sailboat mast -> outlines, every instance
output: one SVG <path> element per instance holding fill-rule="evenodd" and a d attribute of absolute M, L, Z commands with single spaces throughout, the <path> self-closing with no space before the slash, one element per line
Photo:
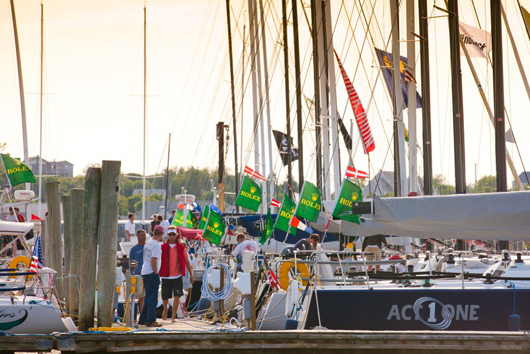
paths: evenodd
<path fill-rule="evenodd" d="M 315 99 L 315 132 L 316 150 L 315 154 L 316 164 L 316 174 L 317 188 L 322 191 L 322 155 L 321 132 L 321 118 L 320 120 L 321 112 L 320 89 L 320 75 L 318 45 L 318 21 L 317 23 L 318 11 L 317 0 L 311 0 L 311 11 L 312 29 L 313 51 L 313 68 Z M 293 0 L 293 3 L 297 1 Z"/>
<path fill-rule="evenodd" d="M 331 200 L 331 194 L 330 190 L 331 182 L 330 174 L 329 131 L 329 93 L 328 70 L 328 57 L 325 51 L 326 47 L 326 39 L 325 8 L 325 4 L 321 0 L 317 0 L 316 13 L 316 18 L 318 33 L 317 39 L 318 47 L 318 66 L 320 89 L 320 96 L 321 110 L 315 113 L 315 121 L 319 120 L 322 125 L 317 127 L 320 129 L 320 138 L 317 133 L 317 143 L 322 143 L 322 150 L 317 150 L 322 152 L 322 170 L 316 170 L 323 174 L 321 188 L 325 200 Z"/>
<path fill-rule="evenodd" d="M 169 133 L 168 144 L 168 154 L 166 172 L 166 177 L 165 190 L 166 188 L 165 199 L 164 210 L 166 215 L 164 215 L 164 219 L 166 219 L 167 213 L 168 192 L 170 190 L 168 189 L 169 183 L 169 174 L 170 154 L 170 149 L 171 137 L 171 133 Z"/>
<path fill-rule="evenodd" d="M 145 199 L 146 189 L 146 159 L 147 121 L 147 79 L 146 46 L 146 5 L 144 2 L 144 46 L 143 50 L 144 68 L 144 82 L 143 105 L 143 167 L 143 172 L 142 195 L 142 224 L 145 220 L 145 205 L 146 197 Z"/>
<path fill-rule="evenodd" d="M 423 146 L 424 192 L 425 195 L 433 195 L 432 178 L 432 156 L 431 133 L 431 113 L 430 90 L 430 75 L 429 54 L 427 0 L 419 0 L 419 27 L 421 40 L 420 45 L 421 71 L 422 103 L 422 124 Z"/>
<path fill-rule="evenodd" d="M 24 164 L 29 164 L 28 146 L 27 129 L 24 91 L 22 71 L 21 63 L 20 50 L 16 20 L 15 10 L 14 5 L 14 1 L 10 0 L 12 19 L 14 34 L 17 63 L 19 86 L 20 102 L 21 106 L 22 126 L 23 138 L 24 160 Z M 30 184 L 26 182 L 25 187 L 26 189 L 30 189 Z"/>
<path fill-rule="evenodd" d="M 418 192 L 417 178 L 417 158 L 416 109 L 417 104 L 416 99 L 416 84 L 413 79 L 408 85 L 408 115 L 409 137 L 409 191 L 416 193 Z M 406 69 L 415 77 L 415 72 L 416 44 L 414 38 L 415 26 L 414 3 L 417 0 L 407 0 L 406 7 L 407 19 L 407 50 L 408 66 Z"/>
<path fill-rule="evenodd" d="M 238 164 L 237 143 L 236 116 L 235 93 L 235 88 L 234 81 L 235 81 L 233 65 L 233 56 L 232 41 L 231 30 L 230 7 L 230 0 L 226 0 L 227 21 L 228 31 L 229 57 L 230 66 L 231 88 L 232 113 L 233 129 L 234 150 L 235 172 L 235 192 L 238 193 L 239 191 L 239 168 Z M 236 212 L 239 213 L 239 206 L 236 205 Z"/>
<path fill-rule="evenodd" d="M 288 186 L 292 186 L 292 169 L 291 162 L 292 164 L 291 143 L 291 133 L 290 110 L 290 104 L 289 81 L 289 63 L 288 42 L 287 9 L 287 0 L 282 0 L 282 9 L 283 31 L 283 39 L 284 45 L 283 49 L 284 55 L 285 95 L 286 113 L 287 135 L 288 167 Z M 288 195 L 291 200 L 292 198 L 292 192 L 291 188 L 288 188 Z"/>
<path fill-rule="evenodd" d="M 391 0 L 390 2 L 392 25 L 392 44 L 393 72 L 394 102 L 393 106 L 394 116 L 394 171 L 395 175 L 394 178 L 395 196 L 407 196 L 406 169 L 405 161 L 404 140 L 403 111 L 404 100 L 402 96 L 400 66 L 399 29 L 399 7 L 398 0 Z"/>
<path fill-rule="evenodd" d="M 255 32 L 255 28 L 254 24 L 255 20 L 255 15 L 253 3 L 253 0 L 248 0 L 249 16 L 250 49 L 251 73 L 252 92 L 253 112 L 254 124 L 253 128 L 254 148 L 254 169 L 259 171 L 259 141 L 257 133 L 258 133 L 258 116 L 256 84 L 257 80 L 256 75 L 256 61 Z"/>
<path fill-rule="evenodd" d="M 40 128 L 39 151 L 39 181 L 38 194 L 39 198 L 38 209 L 38 216 L 42 218 L 41 210 L 42 206 L 42 149 L 43 127 L 43 76 L 44 78 L 43 71 L 44 51 L 43 44 L 43 27 L 44 19 L 43 6 L 43 2 L 41 2 L 41 39 L 40 45 L 41 49 L 40 58 Z"/>
<path fill-rule="evenodd" d="M 455 160 L 455 191 L 458 195 L 466 193 L 465 157 L 463 106 L 462 81 L 460 59 L 459 37 L 458 0 L 448 0 L 449 35 L 451 64 L 452 91 L 453 111 L 454 150 Z"/>
<path fill-rule="evenodd" d="M 297 6 L 297 0 L 292 0 L 293 26 L 295 70 L 296 99 L 297 119 L 298 148 L 298 158 L 299 180 L 299 191 L 300 193 L 304 180 L 303 148 L 303 129 L 302 114 L 301 91 L 301 83 L 300 60 L 299 35 L 298 15 Z"/>

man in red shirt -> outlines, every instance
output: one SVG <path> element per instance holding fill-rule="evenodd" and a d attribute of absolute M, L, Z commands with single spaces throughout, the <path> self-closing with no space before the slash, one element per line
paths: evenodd
<path fill-rule="evenodd" d="M 15 215 L 16 213 L 19 222 L 25 222 L 25 218 L 24 217 L 20 212 L 19 208 L 17 207 L 15 207 L 14 209 L 15 211 Z"/>
<path fill-rule="evenodd" d="M 180 296 L 183 295 L 183 284 L 182 277 L 186 275 L 187 270 L 190 275 L 190 281 L 192 285 L 194 281 L 193 273 L 186 248 L 182 239 L 177 238 L 177 230 L 175 226 L 168 227 L 168 241 L 162 245 L 161 266 L 159 274 L 162 280 L 162 295 L 163 307 L 162 319 L 167 320 L 168 300 L 173 296 L 173 302 L 171 318 L 171 322 L 176 322 L 176 315 L 180 302 Z"/>

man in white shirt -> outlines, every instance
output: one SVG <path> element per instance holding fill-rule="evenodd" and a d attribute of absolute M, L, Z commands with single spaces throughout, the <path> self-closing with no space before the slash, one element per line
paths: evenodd
<path fill-rule="evenodd" d="M 128 216 L 129 220 L 127 221 L 125 225 L 126 239 L 127 242 L 131 242 L 131 237 L 135 235 L 136 233 L 135 224 L 134 226 L 135 214 L 133 213 L 129 213 Z"/>
<path fill-rule="evenodd" d="M 232 256 L 235 257 L 238 263 L 238 270 L 242 270 L 241 269 L 243 251 L 250 251 L 256 254 L 259 252 L 259 247 L 257 243 L 251 240 L 247 240 L 245 234 L 240 233 L 235 237 L 238 243 L 237 247 L 233 244 L 233 249 Z"/>
<path fill-rule="evenodd" d="M 148 327 L 160 327 L 163 326 L 156 321 L 156 309 L 158 302 L 158 292 L 160 284 L 160 278 L 158 273 L 161 265 L 161 247 L 160 242 L 164 234 L 164 228 L 158 224 L 154 229 L 153 238 L 146 243 L 144 247 L 143 262 L 141 273 L 143 280 L 146 295 L 145 297 L 143 309 L 139 319 L 138 324 L 147 326 Z"/>

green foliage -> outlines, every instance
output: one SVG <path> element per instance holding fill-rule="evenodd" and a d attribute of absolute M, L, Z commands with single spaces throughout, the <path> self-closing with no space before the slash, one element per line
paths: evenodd
<path fill-rule="evenodd" d="M 476 188 L 475 189 L 475 184 L 471 184 L 467 185 L 467 189 L 468 193 L 489 193 L 496 192 L 496 177 L 491 175 L 487 175 L 478 180 L 476 184 Z"/>
<path fill-rule="evenodd" d="M 440 174 L 437 175 L 433 177 L 433 188 L 437 191 L 439 195 L 444 195 L 455 194 L 455 190 L 456 190 L 454 186 L 447 184 L 446 177 Z"/>

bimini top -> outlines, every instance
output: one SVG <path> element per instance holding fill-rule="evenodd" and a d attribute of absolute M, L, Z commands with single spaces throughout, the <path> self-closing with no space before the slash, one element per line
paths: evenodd
<path fill-rule="evenodd" d="M 24 235 L 28 233 L 34 226 L 34 223 L 24 223 L 5 221 L 0 221 L 0 235 Z"/>

